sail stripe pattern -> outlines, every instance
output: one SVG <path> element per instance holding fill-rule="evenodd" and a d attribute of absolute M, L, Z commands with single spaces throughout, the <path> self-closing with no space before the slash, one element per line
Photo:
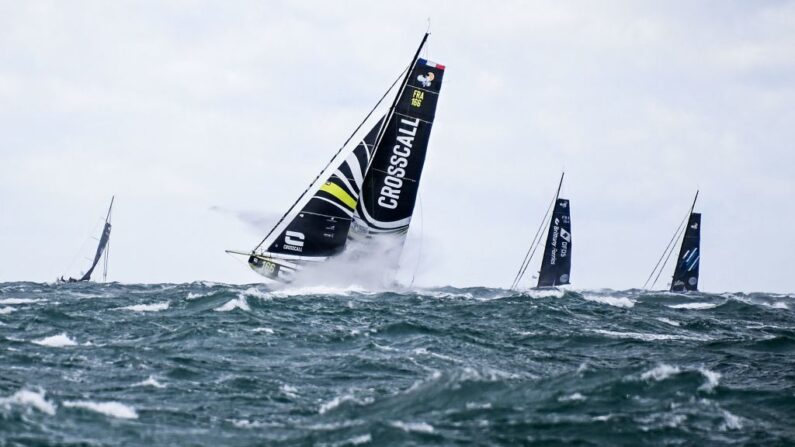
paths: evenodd
<path fill-rule="evenodd" d="M 700 248 L 701 213 L 691 213 L 685 231 L 671 284 L 671 291 L 677 292 L 686 291 L 698 291 Z"/>
<path fill-rule="evenodd" d="M 397 246 L 401 247 L 412 217 L 433 123 L 445 69 L 444 65 L 417 58 L 393 113 L 389 118 L 364 179 L 361 197 L 357 205 L 353 227 L 348 239 L 358 242 L 364 242 L 381 235 L 389 235 L 399 238 Z"/>
<path fill-rule="evenodd" d="M 273 279 L 284 279 L 285 274 L 292 273 L 301 267 L 301 262 L 317 262 L 339 253 L 344 249 L 353 214 L 359 198 L 366 167 L 381 125 L 382 118 L 355 148 L 331 170 L 327 177 L 317 188 L 303 207 L 292 215 L 282 231 L 264 242 L 261 246 L 265 250 L 257 250 L 249 259 L 250 266 L 257 272 Z M 283 262 L 282 258 L 294 260 L 295 264 Z"/>
<path fill-rule="evenodd" d="M 570 210 L 570 200 L 559 198 L 556 202 L 550 223 L 537 287 L 553 287 L 559 285 L 570 284 L 572 241 Z"/>

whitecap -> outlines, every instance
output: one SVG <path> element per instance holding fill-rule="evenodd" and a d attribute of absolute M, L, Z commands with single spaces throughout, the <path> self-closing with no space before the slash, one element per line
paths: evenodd
<path fill-rule="evenodd" d="M 657 317 L 659 318 L 655 318 L 659 321 L 676 327 L 680 326 L 680 323 L 679 322 L 662 317 Z"/>
<path fill-rule="evenodd" d="M 367 433 L 362 435 L 356 436 L 347 440 L 347 441 L 343 442 L 343 445 L 347 444 L 354 445 L 359 445 L 368 443 L 372 442 L 372 437 L 370 433 Z"/>
<path fill-rule="evenodd" d="M 156 388 L 166 388 L 166 385 L 163 384 L 157 381 L 153 376 L 149 376 L 147 379 L 141 382 L 134 384 L 134 386 L 142 387 L 143 386 L 150 386 Z"/>
<path fill-rule="evenodd" d="M 319 413 L 321 415 L 338 407 L 343 403 L 349 401 L 356 401 L 353 395 L 349 394 L 345 394 L 347 395 L 338 396 L 333 399 L 332 400 L 321 405 L 319 409 Z"/>
<path fill-rule="evenodd" d="M 664 380 L 672 376 L 681 372 L 680 368 L 672 366 L 665 364 L 661 364 L 656 367 L 652 369 L 641 374 L 641 380 L 650 380 L 659 381 Z"/>
<path fill-rule="evenodd" d="M 0 304 L 7 304 L 11 305 L 16 304 L 27 304 L 39 302 L 44 301 L 40 299 L 20 298 L 6 298 L 4 299 L 0 299 Z"/>
<path fill-rule="evenodd" d="M 231 311 L 235 309 L 240 309 L 246 311 L 250 311 L 250 308 L 244 296 L 240 296 L 239 298 L 233 299 L 229 301 L 223 305 L 213 310 L 223 312 Z"/>
<path fill-rule="evenodd" d="M 260 327 L 253 329 L 252 332 L 257 333 L 263 332 L 269 334 L 274 334 L 274 330 L 272 328 L 264 327 Z"/>
<path fill-rule="evenodd" d="M 695 310 L 711 309 L 716 307 L 720 304 L 713 303 L 701 302 L 696 302 L 694 303 L 685 303 L 681 304 L 667 305 L 667 307 L 675 309 L 697 309 Z"/>
<path fill-rule="evenodd" d="M 533 298 L 561 298 L 565 295 L 565 291 L 560 289 L 529 289 L 525 290 L 521 290 L 521 294 Z"/>
<path fill-rule="evenodd" d="M 602 415 L 593 417 L 592 420 L 594 421 L 598 421 L 605 422 L 613 418 L 613 416 L 612 414 L 608 414 L 606 415 Z"/>
<path fill-rule="evenodd" d="M 272 297 L 267 293 L 262 291 L 254 287 L 249 287 L 237 295 L 241 298 L 251 297 L 269 300 Z"/>
<path fill-rule="evenodd" d="M 0 315 L 5 315 L 10 314 L 10 313 L 15 311 L 16 309 L 12 307 L 6 306 L 2 307 L 0 307 Z"/>
<path fill-rule="evenodd" d="M 155 312 L 165 310 L 169 308 L 169 302 L 160 302 L 158 303 L 133 305 L 122 307 L 120 309 L 133 311 L 138 312 Z"/>
<path fill-rule="evenodd" d="M 12 396 L 5 398 L 0 398 L 0 404 L 7 408 L 14 404 L 34 408 L 42 412 L 50 415 L 54 415 L 56 411 L 56 405 L 45 399 L 45 393 L 42 389 L 37 392 L 23 389 L 18 391 Z"/>
<path fill-rule="evenodd" d="M 75 408 L 80 408 L 100 413 L 111 417 L 123 419 L 137 419 L 138 415 L 135 409 L 119 402 L 104 402 L 82 401 L 66 401 L 62 404 L 66 407 Z"/>
<path fill-rule="evenodd" d="M 720 373 L 709 370 L 705 368 L 699 368 L 699 372 L 705 377 L 706 381 L 704 384 L 699 387 L 699 389 L 709 392 L 713 391 L 715 387 L 719 384 L 719 381 L 722 376 Z"/>
<path fill-rule="evenodd" d="M 394 427 L 402 430 L 406 432 L 433 433 L 435 429 L 430 424 L 423 422 L 411 422 L 393 421 L 388 424 Z"/>
<path fill-rule="evenodd" d="M 189 292 L 186 297 L 187 300 L 191 300 L 196 299 L 207 296 L 210 294 L 201 293 L 197 293 Z"/>
<path fill-rule="evenodd" d="M 768 306 L 775 309 L 789 309 L 788 305 L 786 303 L 782 302 L 775 302 L 771 304 L 765 304 Z"/>
<path fill-rule="evenodd" d="M 279 387 L 281 392 L 289 397 L 297 397 L 297 393 L 298 389 L 295 387 L 287 384 L 283 384 Z"/>
<path fill-rule="evenodd" d="M 72 339 L 65 333 L 60 334 L 33 341 L 32 343 L 43 346 L 54 347 L 59 347 L 76 346 L 77 342 Z"/>
<path fill-rule="evenodd" d="M 286 297 L 312 295 L 339 296 L 349 296 L 356 293 L 366 293 L 367 290 L 357 285 L 351 285 L 347 287 L 312 286 L 300 287 L 293 287 L 272 291 L 270 296 L 281 297 Z"/>
<path fill-rule="evenodd" d="M 645 341 L 674 340 L 709 340 L 709 338 L 703 337 L 692 337 L 679 335 L 665 334 L 653 334 L 630 332 L 622 332 L 597 329 L 591 331 L 598 333 L 617 338 L 627 338 Z"/>
<path fill-rule="evenodd" d="M 737 430 L 742 429 L 743 426 L 741 418 L 733 414 L 726 410 L 722 410 L 722 414 L 724 421 L 719 425 L 719 430 L 723 431 L 730 430 Z"/>
<path fill-rule="evenodd" d="M 580 393 L 578 392 L 573 393 L 573 394 L 565 396 L 561 396 L 558 400 L 558 401 L 562 402 L 579 401 L 583 401 L 587 398 Z"/>
<path fill-rule="evenodd" d="M 594 295 L 589 295 L 585 294 L 582 298 L 588 301 L 596 302 L 613 306 L 617 307 L 628 308 L 632 308 L 636 303 L 635 301 L 625 297 L 604 296 Z"/>

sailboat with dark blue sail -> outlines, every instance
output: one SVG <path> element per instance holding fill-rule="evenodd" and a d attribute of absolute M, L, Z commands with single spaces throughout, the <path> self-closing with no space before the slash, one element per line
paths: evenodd
<path fill-rule="evenodd" d="M 71 283 L 91 280 L 92 275 L 102 259 L 102 273 L 103 283 L 107 278 L 109 254 L 109 243 L 112 225 L 111 224 L 111 213 L 115 196 L 113 196 L 110 203 L 104 222 L 101 235 L 98 240 L 98 244 L 90 265 L 84 272 L 76 278 L 71 276 L 65 279 L 63 275 L 58 279 L 58 282 L 66 282 Z"/>
<path fill-rule="evenodd" d="M 559 197 L 564 175 L 562 174 L 555 196 L 546 213 L 538 230 L 532 240 L 529 248 L 511 286 L 511 290 L 516 289 L 519 285 L 540 243 L 544 228 L 548 230 L 536 288 L 547 288 L 570 284 L 572 245 L 572 237 L 570 200 Z M 551 217 L 547 220 L 551 209 L 552 211 Z"/>
<path fill-rule="evenodd" d="M 699 193 L 697 190 L 691 206 L 686 216 L 677 228 L 674 234 L 654 268 L 644 284 L 644 290 L 652 279 L 651 288 L 653 289 L 661 273 L 664 269 L 676 245 L 675 242 L 681 238 L 681 244 L 669 290 L 673 292 L 691 292 L 698 291 L 701 250 L 700 244 L 701 228 L 701 213 L 694 212 Z"/>

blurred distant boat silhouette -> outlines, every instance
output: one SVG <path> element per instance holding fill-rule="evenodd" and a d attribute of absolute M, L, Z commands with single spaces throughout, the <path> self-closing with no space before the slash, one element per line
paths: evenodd
<path fill-rule="evenodd" d="M 109 252 L 109 239 L 111 231 L 111 212 L 115 196 L 113 196 L 110 203 L 106 216 L 101 235 L 98 241 L 98 245 L 91 264 L 89 268 L 78 278 L 69 277 L 66 280 L 63 275 L 56 281 L 63 283 L 68 282 L 68 283 L 86 281 L 91 280 L 91 276 L 101 259 L 104 259 L 103 264 L 103 273 L 102 271 L 103 282 L 106 281 L 107 276 Z"/>
<path fill-rule="evenodd" d="M 249 266 L 256 272 L 270 279 L 282 282 L 290 282 L 297 272 L 311 265 L 318 265 L 346 251 L 360 260 L 378 260 L 379 265 L 396 268 L 412 216 L 445 67 L 418 56 L 430 34 L 426 33 L 408 68 L 399 76 L 322 171 L 299 197 L 258 245 L 251 251 L 226 251 L 230 253 L 247 256 Z M 396 85 L 397 91 L 393 103 L 380 119 L 369 119 Z M 377 121 L 357 145 L 347 145 L 368 120 Z"/>
<path fill-rule="evenodd" d="M 543 228 L 548 227 L 545 247 L 536 288 L 546 288 L 569 284 L 570 280 L 572 244 L 571 220 L 570 211 L 570 201 L 559 197 L 560 191 L 565 173 L 562 173 L 557 191 L 553 200 L 543 218 L 540 226 L 532 240 L 530 246 L 510 288 L 512 290 L 518 287 L 531 261 L 536 250 L 540 243 L 543 232 Z M 553 214 L 547 221 L 551 208 Z"/>

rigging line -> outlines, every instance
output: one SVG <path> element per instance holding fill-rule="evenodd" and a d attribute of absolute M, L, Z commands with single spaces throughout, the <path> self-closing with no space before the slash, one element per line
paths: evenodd
<path fill-rule="evenodd" d="M 550 204 L 535 234 L 532 239 L 529 247 L 513 281 L 509 290 L 514 290 L 521 279 L 532 257 L 532 253 L 534 253 L 534 247 L 537 245 L 536 240 L 545 226 L 546 220 L 554 201 L 549 203 Z"/>
<path fill-rule="evenodd" d="M 652 284 L 652 288 L 655 286 L 657 281 L 658 281 L 659 277 L 667 264 L 677 244 L 673 244 L 666 257 L 660 269 L 657 274 L 653 283 Z M 682 238 L 684 234 L 687 227 L 682 227 L 682 232 L 681 230 L 680 234 L 676 236 L 677 242 L 681 236 Z"/>
<path fill-rule="evenodd" d="M 530 262 L 535 251 L 540 242 L 540 236 L 546 226 L 547 218 L 555 202 L 553 199 L 548 207 L 536 232 L 532 240 L 529 248 L 511 286 L 510 290 L 514 290 L 518 285 L 522 278 Z"/>
<path fill-rule="evenodd" d="M 284 220 L 307 193 L 320 177 L 328 168 L 347 145 L 382 102 L 403 76 L 410 68 L 410 66 L 402 71 L 388 89 L 371 109 L 362 121 L 350 135 L 329 161 L 312 182 L 308 185 L 306 189 L 290 207 L 256 247 L 252 251 L 252 253 L 258 249 L 271 235 L 274 231 Z"/>
<path fill-rule="evenodd" d="M 660 264 L 673 243 L 677 240 L 681 229 L 685 222 L 687 218 L 685 215 L 685 219 L 682 220 L 676 229 L 671 239 L 666 246 L 660 257 L 654 267 L 652 271 L 642 287 L 644 290 L 648 290 L 646 286 L 647 286 L 649 282 L 654 276 L 658 269 L 659 266 L 661 271 L 663 267 L 660 267 Z"/>

